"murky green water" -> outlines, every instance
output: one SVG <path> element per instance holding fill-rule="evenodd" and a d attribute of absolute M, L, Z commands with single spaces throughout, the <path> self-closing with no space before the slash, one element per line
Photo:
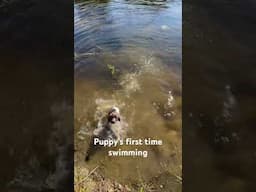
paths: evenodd
<path fill-rule="evenodd" d="M 155 176 L 165 172 L 171 173 L 175 182 L 176 176 L 181 176 L 181 34 L 181 1 L 154 1 L 120 1 L 106 1 L 102 2 L 90 1 L 75 3 L 74 11 L 75 15 L 75 69 L 75 146 L 76 150 L 75 157 L 76 165 L 81 164 L 90 169 L 101 164 L 101 170 L 104 175 L 122 182 L 135 181 L 139 179 L 148 180 Z M 107 156 L 107 151 L 103 150 L 94 155 L 89 162 L 84 163 L 84 157 L 92 131 L 96 126 L 101 114 L 113 105 L 120 107 L 121 113 L 128 125 L 128 136 L 135 138 L 154 138 L 163 140 L 164 145 L 152 147 L 145 146 L 141 148 L 148 151 L 148 158 L 139 157 L 135 158 L 124 157 L 112 158 Z M 131 146 L 127 148 L 133 149 L 137 147 Z"/>

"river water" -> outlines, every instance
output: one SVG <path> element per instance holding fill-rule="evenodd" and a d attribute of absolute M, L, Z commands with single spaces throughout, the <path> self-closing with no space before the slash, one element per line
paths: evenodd
<path fill-rule="evenodd" d="M 255 170 L 255 98 L 255 37 L 255 2 L 250 0 L 244 1 L 224 1 L 214 0 L 210 1 L 194 0 L 183 1 L 183 122 L 183 158 L 184 182 L 183 189 L 190 191 L 205 191 L 209 192 L 220 191 L 255 191 L 255 175 L 252 170 Z"/>
<path fill-rule="evenodd" d="M 75 166 L 83 166 L 90 169 L 100 165 L 101 174 L 120 182 L 133 183 L 139 180 L 149 181 L 156 176 L 167 174 L 166 180 L 172 181 L 168 190 L 172 190 L 181 186 L 177 179 L 181 177 L 181 54 L 182 20 L 181 16 L 182 10 L 181 1 L 134 1 L 113 0 L 109 1 L 92 1 L 76 2 L 74 6 L 74 23 L 75 87 Z M 143 146 L 139 149 L 148 150 L 148 158 L 136 157 L 107 157 L 107 150 L 100 151 L 92 157 L 90 161 L 84 163 L 84 157 L 92 131 L 96 126 L 97 122 L 108 108 L 114 105 L 118 106 L 128 126 L 127 136 L 134 138 L 143 138 L 162 139 L 163 145 L 159 146 Z M 131 149 L 135 149 L 134 145 L 129 147 Z"/>

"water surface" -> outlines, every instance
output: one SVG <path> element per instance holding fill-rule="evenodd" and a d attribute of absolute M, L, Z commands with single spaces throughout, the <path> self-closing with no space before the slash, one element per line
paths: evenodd
<path fill-rule="evenodd" d="M 92 169 L 97 165 L 101 165 L 101 171 L 103 175 L 122 182 L 133 182 L 139 179 L 150 180 L 155 176 L 163 174 L 167 172 L 169 176 L 166 180 L 172 180 L 171 189 L 180 188 L 180 184 L 176 178 L 181 176 L 181 1 L 118 1 L 107 1 L 101 2 L 95 1 L 77 2 L 74 7 L 75 17 L 75 136 L 75 146 L 76 150 L 75 157 L 76 164 Z M 144 159 L 140 157 L 134 158 L 121 157 L 117 158 L 111 158 L 107 156 L 107 152 L 103 150 L 94 155 L 89 162 L 84 163 L 84 156 L 92 131 L 101 117 L 112 104 L 120 107 L 122 115 L 129 125 L 128 136 L 135 138 L 149 138 L 162 139 L 164 144 L 156 147 L 140 147 L 149 152 L 148 158 Z M 132 145 L 129 149 L 135 149 Z"/>

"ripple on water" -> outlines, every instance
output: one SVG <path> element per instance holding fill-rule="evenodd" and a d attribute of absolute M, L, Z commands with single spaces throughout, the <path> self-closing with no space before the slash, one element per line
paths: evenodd
<path fill-rule="evenodd" d="M 120 181 L 136 181 L 142 177 L 149 180 L 160 172 L 167 172 L 172 175 L 181 176 L 181 64 L 181 1 L 120 1 L 106 1 L 102 3 L 88 2 L 75 4 L 75 111 L 76 159 L 77 163 L 90 168 L 102 164 L 102 174 Z M 129 126 L 129 137 L 138 138 L 144 138 L 149 137 L 163 140 L 164 145 L 152 147 L 142 146 L 137 149 L 149 150 L 149 157 L 143 161 L 139 158 L 108 158 L 105 149 L 96 154 L 91 161 L 84 163 L 84 152 L 87 147 L 92 131 L 111 106 L 118 106 Z M 134 149 L 134 146 L 127 146 L 120 149 Z M 108 66 L 114 67 L 114 72 L 109 70 Z M 79 138 L 82 134 L 83 139 Z"/>

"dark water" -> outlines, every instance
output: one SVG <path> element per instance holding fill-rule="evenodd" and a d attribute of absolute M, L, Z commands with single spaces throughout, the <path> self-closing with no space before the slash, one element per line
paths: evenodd
<path fill-rule="evenodd" d="M 255 175 L 253 170 L 255 170 L 255 114 L 255 98 L 256 94 L 255 63 L 255 3 L 252 1 L 199 1 L 186 1 L 183 5 L 183 99 L 183 154 L 184 176 L 184 191 L 255 191 Z"/>
<path fill-rule="evenodd" d="M 63 1 L 51 1 L 29 0 L 25 2 L 18 0 L 10 1 L 0 1 L 0 83 L 2 90 L 0 94 L 1 101 L 0 106 L 1 121 L 0 148 L 1 159 L 0 168 L 0 191 L 71 191 L 72 187 L 73 169 L 73 73 L 73 2 Z M 58 14 L 55 13 L 57 8 Z"/>
<path fill-rule="evenodd" d="M 148 1 L 111 1 L 103 3 L 86 2 L 84 3 L 75 4 L 74 12 L 75 16 L 75 56 L 80 57 L 84 54 L 99 52 L 102 50 L 110 52 L 112 51 L 125 52 L 137 52 L 136 48 L 141 49 L 147 49 L 158 56 L 169 60 L 168 65 L 180 65 L 181 61 L 181 3 L 178 1 L 151 3 Z M 74 63 L 77 67 L 78 62 Z"/>
<path fill-rule="evenodd" d="M 75 97 L 75 141 L 76 151 L 75 156 L 76 166 L 92 169 L 97 165 L 101 165 L 103 175 L 123 183 L 137 182 L 141 179 L 149 180 L 164 172 L 168 172 L 172 182 L 172 187 L 167 190 L 182 189 L 176 178 L 181 176 L 181 34 L 181 1 L 114 1 L 103 1 L 105 2 L 89 1 L 75 3 L 74 11 L 75 15 Z M 97 154 L 88 162 L 84 163 L 84 155 L 90 137 L 88 136 L 95 127 L 97 122 L 101 117 L 100 115 L 113 105 L 118 105 L 129 126 L 128 135 L 135 138 L 144 138 L 149 137 L 163 140 L 164 145 L 157 147 L 141 147 L 149 152 L 149 157 L 145 159 L 120 157 L 121 158 L 111 158 L 103 151 Z M 110 70 L 109 65 L 115 68 L 114 72 Z"/>

